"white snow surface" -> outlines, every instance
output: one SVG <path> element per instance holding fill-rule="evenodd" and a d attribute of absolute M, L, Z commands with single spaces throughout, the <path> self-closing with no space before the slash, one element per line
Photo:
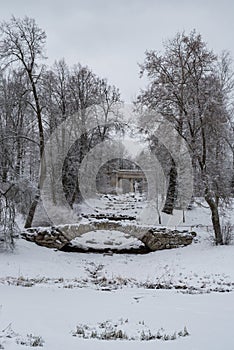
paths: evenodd
<path fill-rule="evenodd" d="M 233 328 L 234 320 L 234 245 L 215 247 L 210 240 L 210 216 L 207 209 L 196 207 L 187 213 L 185 226 L 206 225 L 192 228 L 199 234 L 192 245 L 182 248 L 153 252 L 145 255 L 115 254 L 111 256 L 102 254 L 68 253 L 44 248 L 20 239 L 16 243 L 16 249 L 12 252 L 0 253 L 0 344 L 7 350 L 30 349 L 30 335 L 41 337 L 44 341 L 42 349 L 49 350 L 74 350 L 137 349 L 210 350 L 233 350 L 234 346 Z M 145 329 L 150 329 L 153 333 L 163 328 L 163 333 L 171 335 L 187 328 L 190 336 L 178 337 L 174 340 L 155 339 L 150 341 L 134 340 L 110 340 L 86 339 L 72 336 L 77 326 L 81 324 L 97 329 L 101 321 L 119 325 L 120 320 L 129 320 L 121 327 L 130 337 Z M 98 234 L 97 232 L 84 235 L 88 241 Z M 113 234 L 121 238 L 121 233 L 107 232 L 108 241 Z M 24 345 L 19 344 L 19 339 L 24 340 Z M 103 232 L 99 234 L 103 237 Z"/>

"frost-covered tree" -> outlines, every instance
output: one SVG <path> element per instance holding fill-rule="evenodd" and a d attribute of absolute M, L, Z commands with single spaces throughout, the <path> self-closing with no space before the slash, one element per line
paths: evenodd
<path fill-rule="evenodd" d="M 225 101 L 227 108 L 227 112 L 226 114 L 228 123 L 228 127 L 224 135 L 224 138 L 231 152 L 232 156 L 232 161 L 231 166 L 227 166 L 227 169 L 232 173 L 231 180 L 231 191 L 232 197 L 234 194 L 234 73 L 232 68 L 233 66 L 233 60 L 229 52 L 224 51 L 221 56 L 219 64 L 220 78 L 220 82 L 225 93 Z"/>
<path fill-rule="evenodd" d="M 22 19 L 16 18 L 13 15 L 9 22 L 2 22 L 0 26 L 0 63 L 3 70 L 13 67 L 20 69 L 25 76 L 27 80 L 31 98 L 27 101 L 31 108 L 35 116 L 37 123 L 39 149 L 40 155 L 42 158 L 45 142 L 42 109 L 42 105 L 40 97 L 40 80 L 43 66 L 42 66 L 41 61 L 44 57 L 44 48 L 46 37 L 45 32 L 39 28 L 34 19 L 26 17 Z M 31 226 L 33 218 L 40 195 L 40 180 L 39 178 L 37 194 L 31 205 L 25 226 L 27 227 Z"/>
<path fill-rule="evenodd" d="M 35 133 L 33 129 L 33 124 L 34 120 L 32 111 L 28 103 L 30 96 L 27 81 L 21 70 L 10 71 L 2 72 L 0 83 L 0 165 L 0 186 L 7 187 L 14 185 L 14 189 L 18 189 L 14 200 L 16 207 L 21 213 L 26 214 L 28 210 L 31 201 L 35 193 L 35 181 L 38 175 L 39 145 L 35 137 Z M 13 200 L 8 203 L 13 203 Z"/>
<path fill-rule="evenodd" d="M 26 17 L 19 19 L 13 16 L 9 22 L 2 22 L 0 26 L 0 52 L 1 68 L 5 69 L 10 66 L 18 66 L 27 77 L 31 93 L 33 98 L 30 104 L 35 113 L 37 120 L 39 136 L 40 154 L 42 155 L 44 147 L 44 135 L 42 115 L 42 106 L 40 102 L 40 97 L 38 85 L 42 70 L 41 59 L 43 59 L 44 48 L 46 37 L 46 35 L 44 31 L 38 27 L 34 19 Z"/>
<path fill-rule="evenodd" d="M 45 112 L 49 127 L 47 130 L 48 136 L 54 132 L 59 125 L 72 115 L 74 121 L 80 132 L 78 139 L 71 147 L 67 155 L 63 165 L 63 186 L 66 197 L 71 207 L 75 201 L 81 200 L 77 174 L 82 161 L 90 149 L 107 138 L 112 131 L 120 126 L 121 122 L 121 117 L 119 110 L 121 103 L 120 95 L 119 91 L 116 87 L 109 84 L 106 79 L 101 79 L 88 67 L 77 64 L 70 69 L 64 60 L 60 60 L 55 62 L 52 68 L 45 71 L 43 75 L 43 90 L 45 106 Z M 53 202 L 56 203 L 55 189 L 52 188 L 55 184 L 55 179 L 53 166 L 51 164 L 51 189 L 53 194 Z M 98 127 L 91 129 L 88 126 L 98 124 Z"/>
<path fill-rule="evenodd" d="M 68 153 L 64 164 L 63 179 L 64 189 L 68 201 L 72 205 L 77 198 L 79 187 L 77 180 L 77 170 L 82 160 L 89 150 L 98 143 L 106 139 L 112 130 L 117 127 L 121 116 L 119 115 L 120 94 L 117 88 L 111 85 L 104 79 L 99 78 L 88 67 L 78 64 L 70 69 L 64 60 L 57 61 L 50 69 L 43 64 L 46 34 L 36 23 L 34 19 L 26 17 L 22 19 L 13 17 L 7 22 L 2 22 L 0 26 L 0 144 L 0 183 L 13 184 L 17 185 L 17 195 L 14 200 L 21 198 L 22 208 L 23 213 L 28 212 L 25 227 L 31 227 L 40 196 L 41 186 L 43 179 L 41 169 L 46 170 L 42 162 L 45 145 L 50 136 L 62 122 L 72 115 L 76 115 L 79 126 L 83 131 Z M 87 132 L 86 125 L 98 120 L 100 126 Z M 93 110 L 91 114 L 87 111 L 97 105 Z M 51 187 L 55 178 L 52 173 Z"/>
<path fill-rule="evenodd" d="M 64 165 L 64 170 L 63 183 L 67 198 L 71 206 L 77 201 L 81 200 L 77 175 L 80 164 L 86 155 L 94 146 L 108 138 L 112 131 L 119 128 L 121 124 L 121 116 L 119 112 L 121 101 L 119 90 L 114 86 L 109 85 L 107 81 L 100 78 L 95 74 L 88 67 L 84 67 L 78 64 L 70 71 L 69 78 L 68 98 L 70 102 L 70 111 L 78 117 L 77 122 L 81 130 L 81 134 L 79 138 L 73 146 L 66 158 Z M 90 123 L 90 116 L 95 124 L 97 122 L 98 126 L 91 130 L 87 131 L 87 128 Z"/>
<path fill-rule="evenodd" d="M 148 87 L 140 93 L 137 99 L 137 105 L 155 112 L 155 122 L 158 116 L 172 123 L 177 132 L 186 142 L 189 148 L 194 170 L 197 176 L 202 193 L 211 211 L 216 243 L 221 245 L 223 242 L 220 222 L 219 209 L 220 203 L 228 198 L 230 189 L 229 182 L 223 168 L 227 150 L 223 147 L 224 135 L 227 130 L 227 117 L 226 94 L 221 78 L 218 58 L 207 46 L 200 35 L 193 31 L 188 35 L 179 32 L 172 40 L 168 40 L 164 45 L 165 50 L 163 54 L 153 51 L 147 51 L 144 63 L 141 66 L 141 75 L 146 74 L 150 82 Z"/>

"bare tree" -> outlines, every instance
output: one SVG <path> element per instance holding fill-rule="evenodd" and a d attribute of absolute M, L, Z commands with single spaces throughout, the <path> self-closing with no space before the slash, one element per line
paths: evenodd
<path fill-rule="evenodd" d="M 114 86 L 109 85 L 107 80 L 100 78 L 95 74 L 88 67 L 77 64 L 70 69 L 63 59 L 54 63 L 52 68 L 43 73 L 43 89 L 45 105 L 45 109 L 49 127 L 48 132 L 52 133 L 58 125 L 71 115 L 74 115 L 81 134 L 79 138 L 71 148 L 67 155 L 63 168 L 63 185 L 67 200 L 71 206 L 76 200 L 80 200 L 78 179 L 77 178 L 78 170 L 81 162 L 90 149 L 107 138 L 110 132 L 119 126 L 121 121 L 121 116 L 119 110 L 121 103 L 119 90 Z M 97 122 L 98 127 L 87 132 L 87 125 L 90 125 L 90 119 Z M 56 201 L 54 195 L 54 204 Z M 53 173 L 53 169 L 49 170 Z M 53 175 L 51 179 L 53 183 Z"/>
<path fill-rule="evenodd" d="M 41 59 L 44 58 L 43 53 L 46 36 L 45 32 L 38 27 L 34 19 L 26 17 L 22 19 L 18 19 L 13 16 L 9 22 L 3 22 L 0 27 L 0 57 L 2 69 L 6 69 L 8 67 L 17 66 L 24 72 L 28 80 L 30 91 L 32 95 L 32 99 L 28 101 L 36 116 L 39 136 L 39 145 L 40 155 L 42 159 L 45 142 L 42 114 L 42 105 L 40 99 L 39 89 L 38 84 L 40 80 L 42 70 Z M 40 179 L 39 179 L 37 195 L 32 203 L 25 225 L 25 227 L 30 227 L 32 223 L 33 218 L 40 195 Z"/>
<path fill-rule="evenodd" d="M 219 203 L 228 198 L 227 178 L 222 170 L 225 149 L 222 147 L 224 131 L 227 123 L 227 109 L 225 97 L 225 90 L 221 84 L 218 68 L 218 59 L 202 40 L 201 35 L 194 31 L 187 35 L 183 33 L 178 33 L 175 38 L 165 43 L 165 53 L 161 54 L 154 51 L 148 51 L 144 62 L 141 66 L 141 75 L 146 73 L 150 81 L 149 87 L 138 96 L 137 103 L 153 111 L 172 123 L 179 134 L 186 142 L 189 148 L 194 168 L 198 173 L 204 197 L 210 208 L 215 237 L 217 245 L 223 243 L 219 214 Z"/>
<path fill-rule="evenodd" d="M 33 19 L 26 17 L 22 19 L 18 19 L 13 16 L 9 22 L 3 22 L 0 27 L 1 38 L 0 43 L 0 50 L 1 52 L 0 57 L 3 69 L 13 64 L 17 64 L 26 74 L 29 80 L 34 102 L 30 104 L 36 114 L 38 125 L 40 149 L 40 153 L 42 157 L 44 146 L 44 135 L 42 117 L 42 108 L 40 104 L 40 100 L 38 90 L 38 83 L 41 73 L 41 67 L 40 60 L 44 58 L 43 53 L 46 36 L 45 32 L 39 28 Z"/>
<path fill-rule="evenodd" d="M 108 84 L 106 80 L 98 77 L 87 67 L 77 64 L 71 70 L 63 60 L 57 61 L 52 68 L 46 68 L 43 64 L 46 35 L 44 31 L 38 27 L 34 19 L 28 18 L 18 19 L 13 16 L 8 22 L 2 22 L 0 26 L 0 72 L 1 76 L 0 85 L 0 146 L 0 182 L 21 184 L 22 189 L 27 188 L 26 182 L 30 183 L 31 194 L 34 198 L 31 203 L 26 220 L 25 227 L 31 227 L 37 206 L 40 199 L 40 192 L 45 166 L 42 162 L 46 141 L 59 125 L 71 115 L 76 115 L 81 132 L 80 138 L 75 143 L 68 154 L 64 164 L 64 190 L 67 195 L 72 206 L 79 192 L 76 173 L 80 163 L 91 148 L 109 136 L 113 129 L 118 127 L 121 116 L 119 112 L 120 94 L 117 88 Z M 100 127 L 87 131 L 87 124 L 90 124 L 90 118 L 98 119 Z M 90 108 L 94 108 L 92 113 L 88 113 Z M 28 190 L 24 190 L 28 198 Z"/>
<path fill-rule="evenodd" d="M 94 146 L 108 138 L 110 131 L 113 130 L 119 126 L 121 118 L 119 111 L 121 100 L 119 90 L 114 86 L 109 85 L 105 79 L 102 79 L 95 75 L 88 67 L 84 67 L 79 64 L 74 66 L 69 75 L 69 97 L 70 111 L 77 113 L 78 121 L 81 131 L 81 135 L 79 139 L 71 150 L 66 159 L 64 170 L 64 186 L 67 187 L 69 202 L 72 206 L 76 200 L 81 200 L 79 192 L 79 187 L 77 174 L 79 166 L 85 156 Z M 95 118 L 98 123 L 98 127 L 87 132 L 87 126 L 90 122 L 90 117 Z M 89 113 L 91 109 L 93 113 Z"/>
<path fill-rule="evenodd" d="M 231 169 L 232 174 L 231 179 L 231 191 L 232 197 L 234 194 L 234 73 L 232 69 L 233 61 L 231 57 L 229 52 L 223 51 L 220 58 L 218 66 L 220 74 L 220 83 L 222 87 L 225 92 L 225 101 L 227 108 L 226 114 L 228 125 L 223 136 L 231 152 L 232 156 L 232 165 Z"/>

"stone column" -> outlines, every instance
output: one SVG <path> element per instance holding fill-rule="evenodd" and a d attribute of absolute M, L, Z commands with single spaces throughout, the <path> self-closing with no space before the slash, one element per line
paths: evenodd
<path fill-rule="evenodd" d="M 117 194 L 122 194 L 123 191 L 122 186 L 122 178 L 119 178 L 118 174 L 116 177 L 116 194 L 119 195 Z"/>
<path fill-rule="evenodd" d="M 119 181 L 117 173 L 116 175 L 115 182 L 116 194 L 118 194 L 118 190 L 119 182 L 118 184 Z"/>
<path fill-rule="evenodd" d="M 123 180 L 121 177 L 119 180 L 119 193 L 122 194 L 123 192 Z"/>
<path fill-rule="evenodd" d="M 133 179 L 131 179 L 133 178 L 129 179 L 130 183 L 130 192 L 134 192 Z"/>

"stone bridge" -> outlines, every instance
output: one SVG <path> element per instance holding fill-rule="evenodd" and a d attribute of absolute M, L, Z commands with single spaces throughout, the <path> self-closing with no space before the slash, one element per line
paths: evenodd
<path fill-rule="evenodd" d="M 175 248 L 188 245 L 192 243 L 193 239 L 197 234 L 194 232 L 171 230 L 167 228 L 162 228 L 139 225 L 131 222 L 122 221 L 115 221 L 103 219 L 104 220 L 93 220 L 82 222 L 76 224 L 53 227 L 36 227 L 27 229 L 20 234 L 26 240 L 36 243 L 36 244 L 50 248 L 62 249 L 75 238 L 83 235 L 88 232 L 101 230 L 110 231 L 119 231 L 134 237 L 142 241 L 149 250 L 153 251 L 157 250 Z"/>

